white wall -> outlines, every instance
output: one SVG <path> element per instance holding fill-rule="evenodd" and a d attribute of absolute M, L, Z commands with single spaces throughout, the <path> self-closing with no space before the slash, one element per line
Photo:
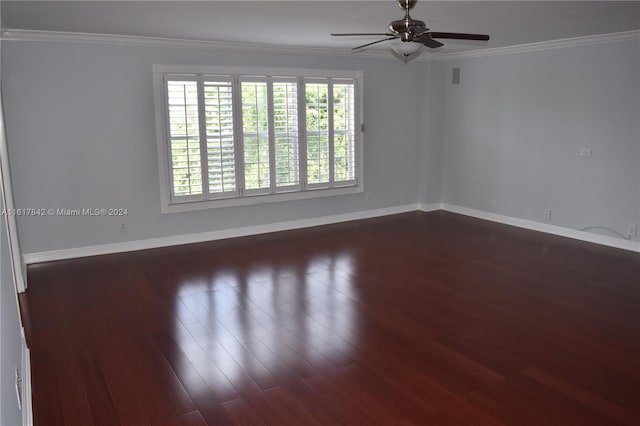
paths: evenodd
<path fill-rule="evenodd" d="M 21 414 L 18 408 L 16 394 L 14 385 L 15 381 L 14 375 L 16 365 L 21 370 L 21 362 L 22 340 L 20 333 L 20 324 L 17 310 L 9 250 L 5 219 L 4 215 L 0 220 L 0 351 L 0 425 L 21 425 Z M 0 208 L 4 208 L 1 196 L 0 198 Z"/>
<path fill-rule="evenodd" d="M 18 312 L 12 267 L 12 261 L 9 248 L 9 240 L 7 229 L 6 216 L 0 215 L 0 222 L 0 425 L 22 425 L 21 413 L 18 407 L 15 389 L 15 368 L 18 367 L 22 376 L 24 376 L 22 365 L 22 354 L 23 340 L 21 334 L 21 324 Z M 0 96 L 0 144 L 5 144 L 3 115 L 1 93 Z M 0 213 L 4 208 L 4 191 L 0 196 Z M 2 76 L 2 62 L 0 62 L 0 80 Z M 0 149 L 1 156 L 6 150 Z M 0 51 L 4 47 L 0 41 Z M 0 190 L 4 186 L 0 185 Z"/>
<path fill-rule="evenodd" d="M 640 223 L 640 176 L 638 40 L 453 61 L 402 64 L 398 61 L 341 57 L 216 52 L 212 50 L 70 43 L 9 41 L 5 43 L 3 79 L 8 135 L 12 158 L 15 200 L 18 207 L 50 208 L 128 207 L 127 233 L 120 232 L 121 218 L 59 217 L 22 217 L 19 222 L 24 253 L 33 253 L 266 224 L 411 204 L 446 203 L 574 229 L 599 225 L 625 233 L 630 223 Z M 151 64 L 196 64 L 364 70 L 365 88 L 365 193 L 329 198 L 161 215 L 159 202 Z M 461 67 L 461 84 L 453 86 L 450 80 L 452 67 Z M 578 156 L 581 147 L 592 149 L 591 159 Z M 553 209 L 550 221 L 543 219 L 544 208 Z"/>
<path fill-rule="evenodd" d="M 120 219 L 100 217 L 23 217 L 19 219 L 20 236 L 24 253 L 31 253 L 288 221 L 415 203 L 417 193 L 418 95 L 414 84 L 419 78 L 419 67 L 406 66 L 399 61 L 276 54 L 219 52 L 197 49 L 99 45 L 95 44 L 8 41 L 4 48 L 3 86 L 5 99 L 8 138 L 10 146 L 16 207 L 45 208 L 82 208 L 115 207 L 128 208 L 127 233 L 120 232 Z M 152 64 L 196 64 L 200 65 L 285 67 L 363 70 L 366 132 L 364 138 L 364 192 L 371 194 L 367 203 L 365 194 L 347 195 L 330 198 L 160 215 L 160 202 L 153 105 Z"/>
<path fill-rule="evenodd" d="M 444 94 L 445 89 L 443 84 L 444 78 L 445 63 L 440 61 L 430 61 L 422 64 L 422 77 L 419 83 L 421 96 L 420 101 L 421 120 L 419 152 L 418 154 L 420 161 L 418 202 L 422 204 L 436 204 L 442 201 L 443 146 Z"/>
<path fill-rule="evenodd" d="M 446 203 L 576 229 L 591 226 L 605 226 L 625 234 L 630 223 L 640 223 L 640 86 L 639 81 L 640 43 L 636 40 L 613 43 L 479 58 L 447 62 L 439 81 L 445 89 L 442 140 L 444 146 L 442 200 Z M 461 68 L 461 85 L 451 85 L 451 70 L 454 66 Z M 579 150 L 584 147 L 592 150 L 591 158 L 579 157 Z M 544 219 L 544 208 L 552 209 L 551 220 Z M 438 121 L 437 112 L 432 112 L 431 121 Z M 491 199 L 496 199 L 496 209 L 491 206 Z M 603 230 L 604 235 L 616 236 Z"/>

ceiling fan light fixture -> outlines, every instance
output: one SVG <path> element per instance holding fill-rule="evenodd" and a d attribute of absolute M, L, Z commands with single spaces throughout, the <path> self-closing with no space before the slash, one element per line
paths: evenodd
<path fill-rule="evenodd" d="M 404 42 L 399 39 L 395 39 L 397 40 L 393 40 L 391 46 L 394 51 L 400 55 L 405 56 L 410 56 L 418 53 L 423 46 L 423 44 L 415 42 L 409 41 L 411 42 Z"/>

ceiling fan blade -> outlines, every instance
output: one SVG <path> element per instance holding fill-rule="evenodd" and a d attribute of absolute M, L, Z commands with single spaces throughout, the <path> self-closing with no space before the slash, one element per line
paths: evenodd
<path fill-rule="evenodd" d="M 443 46 L 444 44 L 431 38 L 428 34 L 426 34 L 415 38 L 414 41 L 424 44 L 427 47 L 431 48 L 435 48 Z"/>
<path fill-rule="evenodd" d="M 332 33 L 331 36 L 395 36 L 395 34 L 389 33 Z"/>
<path fill-rule="evenodd" d="M 375 44 L 399 38 L 399 36 L 394 36 L 384 39 L 383 39 L 369 43 L 353 48 L 352 50 L 358 50 Z"/>
<path fill-rule="evenodd" d="M 429 35 L 433 38 L 454 39 L 469 40 L 473 40 L 486 41 L 490 39 L 489 35 L 475 34 L 458 33 L 440 32 L 430 32 Z"/>

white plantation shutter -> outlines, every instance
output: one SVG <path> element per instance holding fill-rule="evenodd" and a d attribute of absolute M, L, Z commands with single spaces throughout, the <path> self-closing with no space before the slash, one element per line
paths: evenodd
<path fill-rule="evenodd" d="M 356 125 L 355 116 L 355 83 L 351 80 L 341 80 L 335 79 L 333 85 L 333 147 L 334 181 L 338 184 L 343 184 L 350 183 L 355 181 L 355 167 L 356 163 L 355 150 Z"/>
<path fill-rule="evenodd" d="M 209 194 L 222 194 L 237 193 L 233 107 L 233 78 L 216 78 L 208 77 L 203 81 L 206 142 Z"/>
<path fill-rule="evenodd" d="M 267 81 L 241 81 L 242 115 L 242 127 L 245 188 L 247 191 L 265 189 L 269 189 L 271 185 L 270 160 L 270 138 L 268 90 Z"/>
<path fill-rule="evenodd" d="M 163 204 L 171 206 L 181 204 L 185 206 L 171 211 L 194 210 L 197 201 L 215 201 L 217 205 L 253 204 L 248 201 L 229 203 L 234 199 L 248 199 L 255 196 L 261 200 L 307 198 L 324 195 L 362 192 L 358 177 L 361 173 L 360 108 L 359 73 L 336 71 L 338 76 L 330 77 L 335 72 L 325 72 L 323 77 L 306 77 L 304 72 L 287 74 L 232 74 L 230 70 L 199 67 L 203 73 L 181 73 L 182 67 L 160 66 L 172 70 L 158 74 L 154 66 L 156 94 L 162 96 L 162 109 L 157 109 L 158 129 L 164 129 L 159 156 L 167 172 L 161 170 L 163 186 Z M 294 196 L 305 191 L 308 195 Z"/>
<path fill-rule="evenodd" d="M 184 77 L 176 77 L 180 80 L 167 80 L 168 129 L 169 147 L 170 154 L 172 191 L 174 196 L 185 196 L 202 194 L 202 175 L 200 145 L 198 97 L 197 89 L 198 85 L 196 78 L 192 80 Z"/>
<path fill-rule="evenodd" d="M 242 103 L 242 124 L 244 172 L 244 187 L 248 194 L 271 193 L 299 188 L 300 182 L 298 108 L 297 80 L 290 78 L 256 77 L 245 77 L 240 80 Z"/>
<path fill-rule="evenodd" d="M 355 81 L 351 79 L 305 79 L 306 108 L 307 176 L 309 187 L 333 187 L 354 184 L 356 176 L 356 151 L 355 144 L 356 140 L 355 121 Z"/>
<path fill-rule="evenodd" d="M 273 106 L 275 149 L 274 161 L 276 188 L 299 188 L 300 180 L 298 110 L 298 99 L 297 82 L 294 78 L 289 80 L 279 81 L 273 81 Z"/>
<path fill-rule="evenodd" d="M 330 180 L 330 155 L 329 132 L 329 119 L 330 115 L 329 102 L 330 95 L 329 91 L 330 87 L 326 79 L 318 80 L 307 79 L 305 83 L 306 107 L 306 135 L 307 141 L 306 145 L 307 149 L 307 181 L 310 186 L 317 184 L 327 184 Z"/>

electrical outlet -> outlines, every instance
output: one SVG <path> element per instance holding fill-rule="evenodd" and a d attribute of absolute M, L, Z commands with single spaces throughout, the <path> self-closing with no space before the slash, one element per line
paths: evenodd
<path fill-rule="evenodd" d="M 544 210 L 544 218 L 546 219 L 550 219 L 551 215 L 551 209 L 548 208 Z"/>
<path fill-rule="evenodd" d="M 490 206 L 492 209 L 496 209 L 497 207 L 497 203 L 496 199 L 491 199 L 490 202 Z"/>
<path fill-rule="evenodd" d="M 627 232 L 627 237 L 630 238 L 636 235 L 637 231 L 637 225 L 634 223 L 632 223 L 628 225 Z"/>
<path fill-rule="evenodd" d="M 591 149 L 587 148 L 581 148 L 580 151 L 580 156 L 585 157 L 591 157 Z"/>
<path fill-rule="evenodd" d="M 372 196 L 372 194 L 368 192 L 366 193 L 365 194 L 365 202 L 369 202 Z"/>
<path fill-rule="evenodd" d="M 127 224 L 123 222 L 123 223 L 120 224 L 120 232 L 125 233 L 128 231 L 127 226 Z"/>

